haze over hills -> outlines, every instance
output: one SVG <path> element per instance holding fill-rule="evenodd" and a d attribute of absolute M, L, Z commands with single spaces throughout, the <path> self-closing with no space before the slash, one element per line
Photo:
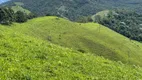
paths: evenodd
<path fill-rule="evenodd" d="M 23 7 L 29 9 L 31 11 L 40 15 L 50 14 L 52 15 L 54 14 L 63 16 L 69 18 L 70 20 L 74 20 L 81 16 L 85 16 L 92 15 L 100 11 L 107 9 L 124 8 L 131 9 L 129 10 L 141 11 L 142 9 L 140 8 L 141 6 L 142 1 L 140 0 L 12 0 L 9 2 L 5 4 L 9 5 L 13 5 L 15 1 L 16 2 L 22 2 L 24 4 Z"/>

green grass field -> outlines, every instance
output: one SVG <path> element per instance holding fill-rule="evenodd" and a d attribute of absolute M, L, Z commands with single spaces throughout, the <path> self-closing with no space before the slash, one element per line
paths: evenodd
<path fill-rule="evenodd" d="M 105 27 L 101 25 L 94 23 L 79 23 L 71 22 L 67 20 L 61 18 L 55 17 L 40 17 L 42 18 L 38 18 L 34 19 L 22 24 L 18 24 L 16 23 L 11 26 L 10 25 L 10 29 L 16 31 L 14 32 L 19 32 L 22 34 L 23 34 L 37 38 L 59 45 L 63 47 L 72 48 L 73 50 L 77 50 L 83 52 L 88 52 L 93 54 L 96 55 L 102 56 L 108 59 L 116 61 L 121 61 L 124 63 L 138 65 L 142 66 L 142 62 L 141 64 L 142 58 L 142 53 L 141 55 L 142 49 L 142 44 L 138 42 L 130 40 L 127 38 Z"/>
<path fill-rule="evenodd" d="M 82 31 L 86 31 L 89 30 L 91 35 L 96 35 L 91 31 L 96 28 L 92 26 L 98 26 L 98 24 L 89 23 L 87 24 L 82 24 L 82 26 L 76 26 L 78 28 L 75 28 L 75 24 L 76 25 L 81 25 L 77 23 L 73 23 L 65 20 L 64 19 L 56 20 L 56 17 L 47 17 L 43 18 L 39 18 L 35 19 L 23 24 L 14 24 L 11 26 L 4 26 L 0 25 L 0 80 L 138 80 L 142 79 L 142 70 L 140 67 L 136 66 L 127 65 L 120 62 L 111 61 L 102 57 L 91 55 L 93 54 L 87 53 L 81 53 L 72 49 L 64 48 L 46 41 L 43 39 L 46 37 L 45 35 L 48 31 L 48 29 L 44 31 L 44 29 L 50 27 L 52 21 L 57 21 L 55 22 L 59 24 L 58 26 L 61 26 L 61 22 L 64 22 L 62 26 L 65 26 L 66 28 L 61 27 L 62 31 L 67 30 L 66 27 L 70 31 L 67 31 L 66 36 L 67 38 L 73 35 L 77 37 L 78 33 L 72 34 L 68 34 L 75 30 Z M 59 30 L 54 29 L 58 27 L 54 24 L 55 25 L 53 29 L 56 32 L 60 32 L 60 28 L 57 29 Z M 100 35 L 102 35 L 108 31 L 101 30 L 105 32 L 100 33 Z M 53 37 L 57 38 L 55 37 L 59 36 L 55 32 Z M 72 28 L 69 28 L 69 25 L 73 27 L 74 30 L 71 30 Z M 85 37 L 85 32 L 81 34 L 84 35 L 84 39 L 87 35 Z M 42 28 L 44 35 L 42 34 L 41 34 Z M 87 39 L 91 39 L 92 37 L 89 38 L 89 35 Z M 97 38 L 93 38 L 97 41 L 98 41 Z M 77 41 L 72 41 L 73 44 L 73 42 L 75 43 Z M 42 25 L 42 22 L 46 23 Z M 107 29 L 105 29 L 111 32 L 113 32 Z M 117 34 L 119 36 L 123 38 L 122 36 Z M 71 43 L 68 43 L 68 45 L 71 45 Z M 36 25 L 39 23 L 41 25 Z M 42 36 L 43 40 L 39 38 L 41 38 Z M 74 36 L 73 38 L 69 38 L 73 40 Z M 28 31 L 28 30 L 32 30 L 33 31 Z M 104 54 L 107 52 L 103 52 Z M 78 29 L 82 28 L 81 30 Z M 49 32 L 52 33 L 53 31 Z M 46 24 L 49 23 L 49 25 Z M 66 25 L 69 24 L 68 26 Z"/>

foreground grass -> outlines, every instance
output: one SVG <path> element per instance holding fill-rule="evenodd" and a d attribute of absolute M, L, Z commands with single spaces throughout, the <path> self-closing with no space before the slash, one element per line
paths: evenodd
<path fill-rule="evenodd" d="M 78 23 L 71 22 L 69 21 L 61 18 L 55 17 L 40 17 L 42 18 L 38 18 L 34 19 L 22 24 L 16 24 L 16 23 L 11 26 L 10 29 L 15 31 L 16 32 L 21 32 L 21 34 L 29 35 L 30 36 L 45 40 L 46 41 L 50 41 L 50 42 L 61 46 L 70 48 L 83 52 L 87 52 L 92 53 L 95 55 L 97 55 L 102 56 L 111 60 L 117 61 L 121 61 L 125 63 L 138 65 L 142 66 L 142 62 L 141 64 L 142 58 L 142 53 L 141 55 L 142 49 L 142 44 L 138 42 L 130 40 L 127 38 L 105 27 L 101 25 L 94 23 L 84 23 L 86 24 Z"/>
<path fill-rule="evenodd" d="M 93 56 L 92 54 L 86 53 L 86 54 L 75 51 L 67 48 L 63 48 L 58 46 L 36 38 L 19 33 L 21 32 L 16 32 L 15 30 L 7 28 L 7 27 L 0 26 L 0 80 L 137 80 L 142 79 L 142 69 L 139 67 L 126 65 L 120 62 L 116 62 L 105 59 L 103 57 Z"/>

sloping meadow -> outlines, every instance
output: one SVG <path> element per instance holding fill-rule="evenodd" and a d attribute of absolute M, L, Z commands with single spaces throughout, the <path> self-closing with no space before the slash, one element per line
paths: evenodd
<path fill-rule="evenodd" d="M 135 80 L 142 79 L 142 70 L 139 66 L 134 66 L 126 65 L 121 62 L 119 62 L 111 61 L 102 57 L 91 55 L 93 54 L 87 53 L 83 53 L 70 49 L 61 47 L 50 43 L 44 40 L 34 37 L 23 34 L 19 31 L 11 28 L 14 26 L 4 26 L 0 25 L 0 79 L 3 80 L 73 80 L 77 79 L 82 80 L 101 80 L 115 80 L 119 79 L 128 80 Z M 15 24 L 18 25 L 20 24 Z"/>
<path fill-rule="evenodd" d="M 102 56 L 108 59 L 115 61 L 119 61 L 133 65 L 138 65 L 142 66 L 142 62 L 141 64 L 142 58 L 142 53 L 141 55 L 142 49 L 142 44 L 138 42 L 131 40 L 111 30 L 104 26 L 100 25 L 96 23 L 78 23 L 72 22 L 68 20 L 56 17 L 51 16 L 49 17 L 43 17 L 34 19 L 29 21 L 25 23 L 20 24 L 14 23 L 16 24 L 11 25 L 10 29 L 16 31 L 14 32 L 19 32 L 26 35 L 41 39 L 45 41 L 50 42 L 54 44 L 59 45 L 63 47 L 71 48 L 75 50 L 77 50 L 83 53 L 84 53 L 88 52 L 94 54 L 92 55 L 97 55 Z"/>

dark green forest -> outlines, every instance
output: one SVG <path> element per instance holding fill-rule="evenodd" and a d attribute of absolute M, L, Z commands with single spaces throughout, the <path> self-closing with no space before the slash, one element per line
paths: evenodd
<path fill-rule="evenodd" d="M 121 34 L 122 34 L 127 37 L 134 40 L 141 41 L 142 41 L 142 14 L 139 14 L 135 12 L 126 10 L 117 10 L 113 11 L 110 11 L 107 16 L 108 17 L 100 18 L 99 14 L 97 17 L 96 15 L 96 22 L 97 22 L 103 25 L 108 27 L 113 30 Z"/>

